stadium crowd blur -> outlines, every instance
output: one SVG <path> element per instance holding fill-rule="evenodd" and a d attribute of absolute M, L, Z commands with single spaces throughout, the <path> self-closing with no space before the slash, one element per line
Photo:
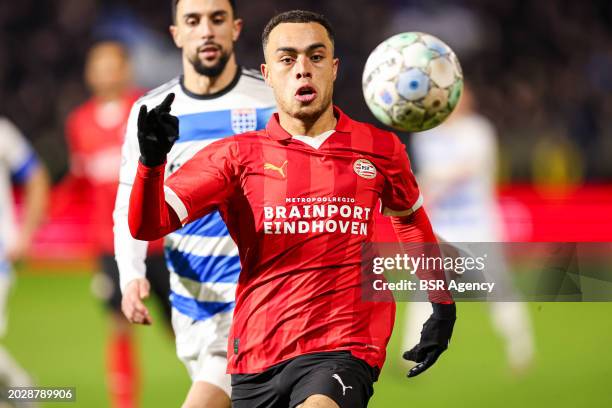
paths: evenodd
<path fill-rule="evenodd" d="M 256 69 L 262 59 L 260 33 L 265 23 L 275 12 L 295 8 L 312 9 L 326 14 L 336 27 L 336 50 L 342 65 L 334 99 L 345 111 L 362 120 L 374 121 L 361 96 L 361 73 L 368 54 L 379 43 L 392 34 L 405 31 L 425 31 L 440 37 L 455 49 L 463 66 L 464 75 L 474 89 L 480 110 L 493 121 L 500 133 L 502 181 L 578 182 L 612 180 L 612 31 L 612 2 L 605 0 L 582 1 L 560 0 L 533 1 L 523 0 L 490 1 L 484 0 L 443 1 L 429 0 L 309 0 L 270 0 L 266 1 L 238 1 L 238 14 L 248 17 L 238 48 L 239 63 Z M 32 141 L 57 181 L 68 169 L 63 132 L 65 119 L 69 111 L 87 98 L 82 76 L 85 54 L 91 43 L 101 39 L 117 39 L 126 42 L 135 61 L 135 77 L 139 85 L 146 88 L 170 78 L 179 72 L 179 59 L 167 31 L 170 17 L 168 0 L 22 0 L 0 4 L 0 112 L 14 121 Z"/>

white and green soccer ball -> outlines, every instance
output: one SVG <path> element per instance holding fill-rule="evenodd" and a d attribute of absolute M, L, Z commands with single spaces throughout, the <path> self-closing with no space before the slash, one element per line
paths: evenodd
<path fill-rule="evenodd" d="M 461 68 L 457 58 L 451 48 L 439 39 L 431 35 L 418 32 L 406 32 L 390 37 L 375 48 L 368 58 L 363 72 L 362 87 L 366 103 L 376 118 L 385 124 L 399 130 L 414 132 L 428 130 L 442 123 L 456 107 L 462 93 L 463 79 Z"/>

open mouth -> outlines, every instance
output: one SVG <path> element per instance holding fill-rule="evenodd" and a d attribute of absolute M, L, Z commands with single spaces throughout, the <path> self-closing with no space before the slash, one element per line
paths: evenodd
<path fill-rule="evenodd" d="M 316 90 L 311 86 L 307 85 L 306 85 L 299 87 L 295 94 L 295 97 L 298 101 L 303 102 L 310 102 L 316 98 L 317 94 Z"/>

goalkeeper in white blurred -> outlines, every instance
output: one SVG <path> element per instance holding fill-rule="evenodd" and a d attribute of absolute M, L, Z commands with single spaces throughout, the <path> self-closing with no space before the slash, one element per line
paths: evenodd
<path fill-rule="evenodd" d="M 472 242 L 498 243 L 503 241 L 503 230 L 501 216 L 498 208 L 495 187 L 495 180 L 497 165 L 497 150 L 496 133 L 492 123 L 475 111 L 473 96 L 470 88 L 466 86 L 459 105 L 446 122 L 431 130 L 413 134 L 411 140 L 412 156 L 416 166 L 419 184 L 423 192 L 433 228 L 438 236 L 449 243 Z M 515 373 L 522 373 L 531 365 L 534 351 L 531 323 L 525 304 L 517 302 L 504 302 L 493 299 L 489 304 L 494 327 L 504 340 L 508 364 Z M 410 303 L 406 319 L 403 342 L 404 348 L 410 348 L 419 341 L 420 329 L 431 313 L 431 305 L 426 302 Z M 501 250 L 498 254 L 490 254 L 489 263 L 497 267 L 487 269 L 487 280 L 495 283 L 500 297 L 513 297 L 513 290 Z M 494 244 L 487 247 L 492 251 L 500 247 Z"/>
<path fill-rule="evenodd" d="M 6 305 L 13 276 L 12 264 L 22 259 L 27 253 L 30 247 L 33 235 L 45 216 L 48 198 L 49 184 L 47 172 L 38 159 L 34 151 L 18 129 L 5 118 L 0 117 L 0 338 L 4 335 L 7 325 Z M 0 343 L 0 388 L 22 386 L 32 386 L 31 381 L 25 370 L 15 361 L 4 347 Z M 12 192 L 12 183 L 23 186 L 24 193 L 22 221 L 18 227 L 15 217 L 14 204 L 14 198 Z"/>

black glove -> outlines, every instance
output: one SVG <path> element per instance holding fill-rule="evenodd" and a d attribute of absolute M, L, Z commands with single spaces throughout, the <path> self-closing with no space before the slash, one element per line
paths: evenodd
<path fill-rule="evenodd" d="M 407 377 L 414 377 L 426 370 L 435 363 L 438 358 L 447 348 L 451 338 L 456 317 L 456 308 L 455 304 L 442 304 L 432 303 L 433 309 L 433 313 L 425 323 L 421 332 L 421 338 L 419 343 L 413 348 L 403 354 L 402 358 L 419 363 L 408 372 Z"/>
<path fill-rule="evenodd" d="M 140 157 L 140 162 L 147 167 L 155 167 L 165 162 L 166 158 L 174 143 L 178 138 L 178 118 L 170 114 L 171 107 L 175 94 L 171 93 L 157 106 L 147 113 L 147 105 L 142 105 L 139 112 L 137 124 L 138 128 L 137 132 L 141 156 Z"/>

